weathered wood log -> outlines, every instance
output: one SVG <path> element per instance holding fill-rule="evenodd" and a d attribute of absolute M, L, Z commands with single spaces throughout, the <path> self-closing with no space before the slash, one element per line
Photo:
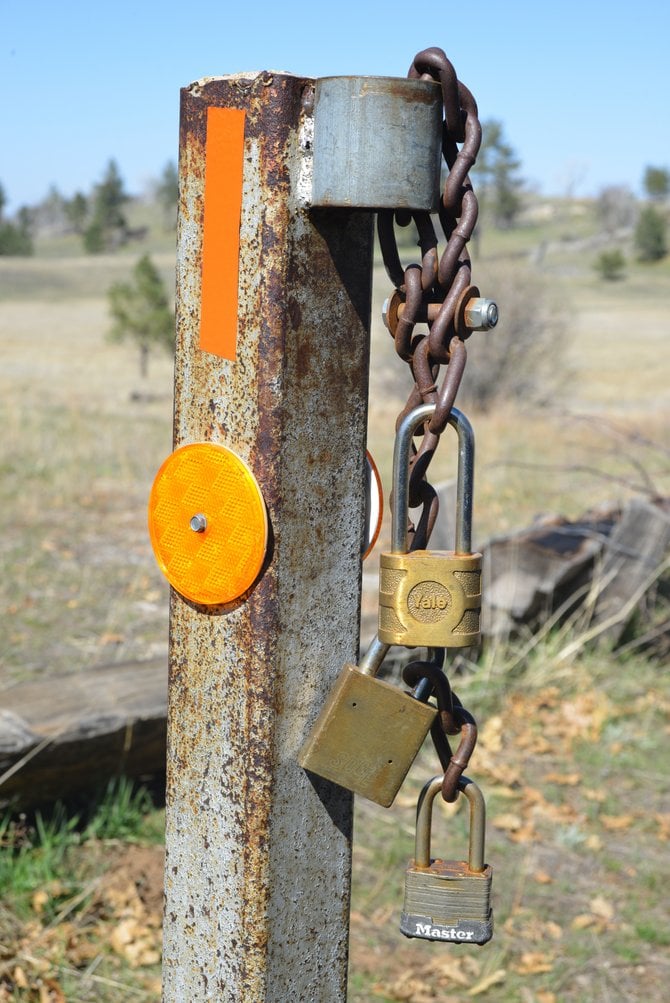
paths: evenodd
<path fill-rule="evenodd" d="M 596 560 L 602 552 L 615 522 L 615 512 L 596 518 L 585 517 L 575 522 L 560 518 L 546 520 L 522 532 L 492 539 L 483 549 L 483 597 L 482 630 L 485 635 L 504 636 L 514 633 L 522 624 L 532 628 L 574 596 L 576 604 L 581 591 L 589 584 Z"/>
<path fill-rule="evenodd" d="M 0 694 L 0 806 L 10 804 L 18 809 L 25 809 L 97 789 L 113 776 L 123 775 L 134 778 L 164 775 L 165 765 L 167 686 L 167 658 L 107 666 L 62 677 L 48 677 L 14 686 Z"/>
<path fill-rule="evenodd" d="M 642 499 L 633 499 L 626 508 L 608 540 L 598 572 L 599 593 L 594 612 L 593 624 L 602 626 L 601 637 L 611 643 L 618 644 L 631 620 L 643 607 L 645 593 L 654 590 L 656 575 L 666 559 L 670 548 L 670 508 L 667 500 L 654 504 Z"/>

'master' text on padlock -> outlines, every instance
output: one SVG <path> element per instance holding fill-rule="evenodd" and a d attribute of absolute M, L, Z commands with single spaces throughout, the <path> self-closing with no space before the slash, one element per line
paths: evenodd
<path fill-rule="evenodd" d="M 472 940 L 474 936 L 474 931 L 457 930 L 453 928 L 444 927 L 416 922 L 416 936 L 433 939 L 443 939 L 453 941 L 465 941 Z"/>

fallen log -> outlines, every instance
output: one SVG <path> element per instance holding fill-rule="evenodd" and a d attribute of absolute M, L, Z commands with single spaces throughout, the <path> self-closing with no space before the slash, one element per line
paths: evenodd
<path fill-rule="evenodd" d="M 619 513 L 612 512 L 596 517 L 587 516 L 577 521 L 554 517 L 546 519 L 523 531 L 492 539 L 483 550 L 483 592 L 482 631 L 485 636 L 505 637 L 515 634 L 522 626 L 534 630 L 553 612 L 573 598 L 578 605 L 590 583 L 597 562 L 604 550 Z"/>
<path fill-rule="evenodd" d="M 670 549 L 670 504 L 667 499 L 654 504 L 644 499 L 633 499 L 623 512 L 608 541 L 595 585 L 599 591 L 592 622 L 600 628 L 600 638 L 611 644 L 619 644 L 631 620 L 643 610 L 646 595 L 655 594 L 658 576 Z"/>
<path fill-rule="evenodd" d="M 159 658 L 144 662 L 132 662 L 106 666 L 75 674 L 16 684 L 0 695 L 0 805 L 22 810 L 95 790 L 117 775 L 135 778 L 162 777 L 165 771 L 166 716 L 167 704 L 167 658 Z"/>

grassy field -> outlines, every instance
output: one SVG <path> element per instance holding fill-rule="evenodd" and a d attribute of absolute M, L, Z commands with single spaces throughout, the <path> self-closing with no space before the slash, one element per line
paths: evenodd
<path fill-rule="evenodd" d="M 667 903 L 670 809 L 666 771 L 670 691 L 661 666 L 634 653 L 624 658 L 573 643 L 586 625 L 576 622 L 523 655 L 511 646 L 488 653 L 459 679 L 456 689 L 483 725 L 471 773 L 486 793 L 489 808 L 488 857 L 494 868 L 495 940 L 477 952 L 407 941 L 396 931 L 405 862 L 411 854 L 415 796 L 436 765 L 424 752 L 391 813 L 360 801 L 356 820 L 350 994 L 353 1001 L 485 1000 L 530 1003 L 660 1001 L 667 998 L 670 937 Z M 0 689 L 22 679 L 161 654 L 167 650 L 167 586 L 155 566 L 146 534 L 145 504 L 156 469 L 171 449 L 172 363 L 166 356 L 152 357 L 148 379 L 141 381 L 135 349 L 107 343 L 106 289 L 127 274 L 144 247 L 112 256 L 85 258 L 69 238 L 43 243 L 35 259 L 0 259 L 0 561 L 0 630 L 2 637 Z M 577 516 L 591 507 L 641 494 L 670 494 L 668 450 L 670 261 L 647 267 L 631 263 L 622 283 L 600 282 L 591 266 L 600 245 L 589 205 L 559 205 L 509 234 L 485 233 L 473 273 L 484 294 L 497 298 L 501 309 L 539 274 L 560 304 L 566 328 L 552 355 L 567 377 L 560 392 L 540 407 L 523 398 L 505 399 L 487 413 L 466 408 L 477 433 L 475 536 L 478 540 L 527 525 L 541 512 Z M 4 896 L 0 917 L 0 1000 L 156 1000 L 158 970 L 161 814 L 152 812 L 129 836 L 98 829 L 73 842 L 61 828 L 41 834 L 0 832 L 0 842 L 25 846 L 25 877 Z M 388 492 L 393 420 L 409 390 L 409 377 L 378 317 L 389 284 L 379 266 L 375 273 L 369 440 Z M 436 848 L 461 856 L 465 843 L 464 811 L 440 810 L 435 826 Z M 169 236 L 155 231 L 148 249 L 171 285 L 174 268 Z M 454 451 L 445 446 L 431 473 L 434 481 L 452 476 Z M 472 366 L 498 333 L 474 336 L 468 344 Z M 100 873 L 103 858 L 113 865 L 117 885 Z M 538 306 L 529 293 L 527 311 L 533 317 Z M 35 869 L 33 852 L 50 866 Z"/>

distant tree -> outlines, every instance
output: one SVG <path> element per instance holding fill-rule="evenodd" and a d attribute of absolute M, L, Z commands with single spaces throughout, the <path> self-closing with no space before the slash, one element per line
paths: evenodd
<path fill-rule="evenodd" d="M 93 220 L 85 229 L 82 234 L 83 243 L 86 253 L 91 254 L 95 254 L 102 253 L 107 247 L 104 228 L 99 221 Z"/>
<path fill-rule="evenodd" d="M 95 216 L 107 230 L 122 229 L 126 228 L 126 221 L 121 207 L 127 202 L 129 197 L 124 189 L 124 184 L 116 163 L 112 158 L 109 162 L 101 182 L 95 186 L 93 194 L 93 203 Z"/>
<path fill-rule="evenodd" d="M 141 377 L 147 377 L 149 353 L 153 347 L 161 347 L 172 352 L 174 348 L 175 328 L 174 314 L 170 307 L 164 283 L 158 271 L 148 255 L 144 255 L 137 263 L 133 270 L 131 281 L 114 283 L 108 291 L 109 308 L 113 324 L 109 334 L 110 340 L 119 342 L 131 338 L 139 348 L 139 367 Z"/>
<path fill-rule="evenodd" d="M 626 262 L 623 254 L 619 249 L 603 250 L 594 263 L 594 267 L 602 279 L 609 281 L 616 281 L 624 277 Z"/>
<path fill-rule="evenodd" d="M 49 189 L 44 199 L 35 207 L 36 222 L 37 228 L 58 233 L 66 232 L 68 224 L 65 208 L 66 200 L 53 184 Z"/>
<path fill-rule="evenodd" d="M 86 228 L 86 224 L 89 212 L 89 201 L 83 193 L 78 191 L 71 199 L 64 202 L 63 210 L 68 222 L 75 234 L 83 235 Z"/>
<path fill-rule="evenodd" d="M 91 253 L 112 248 L 124 243 L 127 238 L 128 224 L 122 208 L 129 198 L 124 189 L 124 184 L 115 161 L 111 159 L 108 164 L 102 181 L 95 186 L 91 198 L 90 222 L 83 234 L 85 249 Z"/>
<path fill-rule="evenodd" d="M 641 212 L 635 229 L 634 242 L 638 258 L 641 262 L 653 262 L 661 259 L 667 255 L 666 222 L 663 216 L 651 206 L 647 206 Z"/>
<path fill-rule="evenodd" d="M 20 225 L 15 225 L 8 221 L 0 221 L 0 255 L 9 256 L 31 256 L 34 252 L 34 248 L 32 238 L 29 233 L 22 229 Z"/>
<path fill-rule="evenodd" d="M 35 229 L 35 209 L 24 205 L 20 207 L 16 215 L 17 224 L 20 232 L 32 240 Z"/>
<path fill-rule="evenodd" d="M 16 222 L 12 222 L 3 218 L 4 210 L 7 203 L 7 199 L 4 189 L 0 183 L 0 256 L 29 256 L 33 254 L 34 250 L 32 235 L 34 223 L 33 214 L 26 206 L 21 207 L 16 214 Z"/>
<path fill-rule="evenodd" d="M 644 173 L 643 182 L 644 188 L 647 195 L 652 201 L 661 202 L 665 200 L 670 192 L 670 171 L 665 168 L 651 166 L 647 166 Z"/>
<path fill-rule="evenodd" d="M 178 197 L 178 172 L 174 161 L 167 161 L 156 187 L 156 198 L 162 210 L 166 229 L 174 229 L 176 225 Z"/>
<path fill-rule="evenodd" d="M 635 198 L 630 189 L 624 186 L 609 186 L 601 190 L 597 198 L 595 207 L 597 216 L 604 230 L 610 235 L 622 229 L 628 229 L 633 226 L 637 213 Z"/>
<path fill-rule="evenodd" d="M 521 190 L 523 182 L 518 172 L 521 165 L 512 147 L 505 139 L 502 122 L 492 119 L 482 123 L 483 137 L 476 164 L 471 171 L 476 181 L 476 191 L 482 208 L 486 207 L 490 211 L 495 226 L 505 230 L 513 226 L 522 207 Z"/>

